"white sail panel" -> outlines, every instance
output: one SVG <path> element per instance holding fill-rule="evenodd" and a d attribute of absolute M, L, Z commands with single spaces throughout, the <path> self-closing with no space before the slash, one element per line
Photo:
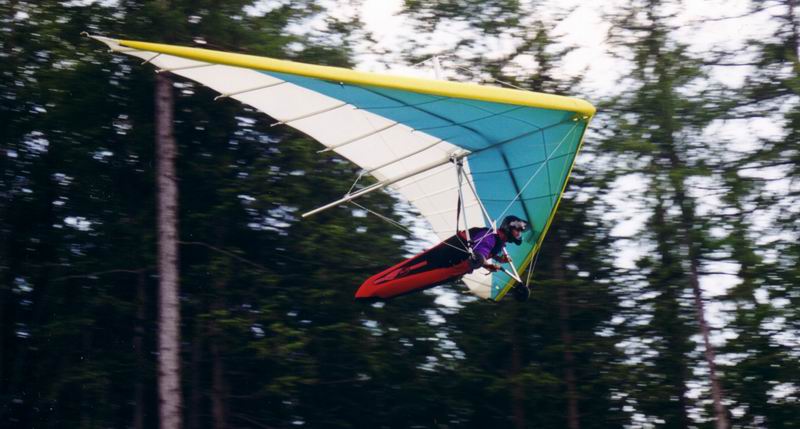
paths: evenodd
<path fill-rule="evenodd" d="M 463 153 L 462 149 L 441 139 L 365 110 L 359 109 L 340 100 L 282 80 L 268 74 L 244 68 L 202 62 L 165 54 L 136 50 L 120 46 L 115 40 L 94 36 L 105 43 L 113 50 L 147 60 L 159 69 L 166 70 L 195 81 L 248 105 L 308 135 L 366 170 L 382 167 L 370 173 L 378 180 L 389 180 L 437 161 L 444 161 L 453 155 Z M 443 240 L 456 231 L 456 211 L 458 196 L 456 165 L 448 163 L 390 186 L 413 205 L 430 224 L 434 233 Z M 477 198 L 470 192 L 465 192 L 466 218 L 471 226 L 486 226 Z"/>

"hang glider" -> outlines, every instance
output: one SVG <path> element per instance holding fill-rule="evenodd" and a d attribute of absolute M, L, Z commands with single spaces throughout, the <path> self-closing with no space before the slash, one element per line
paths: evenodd
<path fill-rule="evenodd" d="M 378 182 L 350 192 L 341 199 L 305 214 L 309 215 L 384 188 L 392 189 L 414 206 L 442 241 L 472 227 L 490 227 L 494 221 L 511 214 L 527 220 L 531 226 L 524 234 L 521 245 L 508 247 L 510 262 L 499 272 L 489 273 L 481 269 L 462 277 L 472 293 L 495 301 L 502 299 L 533 260 L 551 223 L 595 108 L 582 99 L 464 83 L 378 74 L 198 48 L 88 36 L 106 44 L 113 51 L 138 57 L 158 68 L 157 72 L 170 72 L 198 82 L 221 93 L 217 98 L 232 98 L 254 107 L 282 123 L 309 135 L 325 147 L 320 152 L 333 151 L 364 169 L 361 176 L 372 175 Z"/>

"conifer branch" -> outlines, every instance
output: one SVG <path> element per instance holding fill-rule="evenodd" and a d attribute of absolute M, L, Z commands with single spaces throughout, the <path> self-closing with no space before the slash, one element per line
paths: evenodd
<path fill-rule="evenodd" d="M 52 281 L 61 281 L 80 278 L 94 278 L 102 275 L 109 274 L 124 273 L 135 274 L 139 274 L 145 271 L 151 270 L 155 267 L 144 267 L 146 268 L 134 269 L 121 269 L 107 270 L 93 273 L 79 274 L 64 276 L 52 279 Z"/>
<path fill-rule="evenodd" d="M 204 242 L 192 241 L 189 242 L 185 241 L 179 241 L 180 244 L 185 245 L 194 245 L 204 247 L 210 250 L 227 255 L 239 261 L 259 269 L 265 272 L 271 272 L 273 271 L 264 266 L 253 261 L 247 259 L 235 254 L 231 251 L 219 248 Z"/>

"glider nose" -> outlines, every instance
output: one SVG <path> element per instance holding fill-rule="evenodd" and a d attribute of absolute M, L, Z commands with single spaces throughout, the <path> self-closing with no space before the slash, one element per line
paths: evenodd
<path fill-rule="evenodd" d="M 370 299 L 376 297 L 375 292 L 373 285 L 369 284 L 369 280 L 359 287 L 355 295 L 355 299 Z"/>

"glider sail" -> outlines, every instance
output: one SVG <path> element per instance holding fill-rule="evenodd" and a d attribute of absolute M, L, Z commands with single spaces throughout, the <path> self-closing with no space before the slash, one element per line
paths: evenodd
<path fill-rule="evenodd" d="M 531 225 L 519 246 L 507 246 L 517 271 L 522 272 L 531 263 L 551 222 L 566 184 L 588 124 L 595 112 L 593 105 L 581 99 L 471 84 L 375 74 L 211 50 L 89 36 L 106 44 L 114 51 L 138 57 L 158 68 L 198 82 L 219 92 L 218 98 L 235 98 L 310 136 L 326 147 L 322 151 L 333 151 L 353 162 L 378 180 L 377 184 L 345 196 L 345 200 L 385 186 L 397 192 L 417 209 L 442 241 L 465 227 L 490 226 L 486 217 L 499 221 L 512 214 L 529 221 Z M 492 300 L 500 300 L 515 283 L 509 272 L 477 270 L 463 278 L 473 294 Z M 463 176 L 459 177 L 457 164 L 461 159 Z M 460 188 L 461 178 L 467 186 Z"/>

